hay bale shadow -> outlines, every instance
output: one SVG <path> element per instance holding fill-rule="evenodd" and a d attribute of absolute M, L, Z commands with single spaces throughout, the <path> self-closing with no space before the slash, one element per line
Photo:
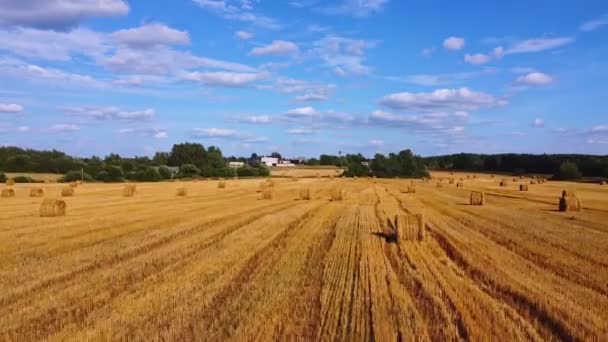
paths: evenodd
<path fill-rule="evenodd" d="M 388 243 L 396 243 L 397 241 L 396 235 L 394 234 L 388 234 L 381 232 L 372 232 L 371 234 L 383 239 Z"/>

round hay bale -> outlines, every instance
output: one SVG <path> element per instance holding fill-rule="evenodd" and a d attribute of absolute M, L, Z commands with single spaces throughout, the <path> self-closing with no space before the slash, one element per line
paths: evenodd
<path fill-rule="evenodd" d="M 67 206 L 65 201 L 57 199 L 45 199 L 42 203 L 40 207 L 40 217 L 52 217 L 65 216 Z"/>
<path fill-rule="evenodd" d="M 330 200 L 333 201 L 341 201 L 344 199 L 345 195 L 345 193 L 343 189 L 335 188 L 331 190 L 331 196 Z"/>
<path fill-rule="evenodd" d="M 453 179 L 449 179 L 449 184 L 454 184 L 455 180 Z"/>
<path fill-rule="evenodd" d="M 185 187 L 181 187 L 176 189 L 176 196 L 187 196 L 187 189 Z"/>
<path fill-rule="evenodd" d="M 519 191 L 528 191 L 528 185 L 526 184 L 520 184 L 519 187 Z"/>
<path fill-rule="evenodd" d="M 78 186 L 78 182 L 70 182 L 69 186 L 73 188 L 76 188 Z"/>
<path fill-rule="evenodd" d="M 504 180 L 504 179 L 500 181 L 500 187 L 506 187 L 508 184 L 507 180 Z"/>
<path fill-rule="evenodd" d="M 44 196 L 44 190 L 41 188 L 31 188 L 30 191 L 30 197 L 40 197 Z"/>
<path fill-rule="evenodd" d="M 436 183 L 436 187 L 438 188 L 442 188 L 443 186 L 443 184 L 441 183 Z"/>
<path fill-rule="evenodd" d="M 539 183 L 535 180 L 531 180 L 530 183 L 531 184 L 533 185 Z"/>
<path fill-rule="evenodd" d="M 407 185 L 409 186 L 404 186 L 400 188 L 400 192 L 403 193 L 416 193 L 416 189 L 415 186 L 411 185 Z"/>
<path fill-rule="evenodd" d="M 602 181 L 601 180 L 600 185 L 605 185 L 608 183 L 606 181 Z"/>
<path fill-rule="evenodd" d="M 560 212 L 575 211 L 581 211 L 582 209 L 582 203 L 580 199 L 576 196 L 574 195 L 570 195 L 566 196 L 563 196 L 560 198 L 558 208 Z"/>
<path fill-rule="evenodd" d="M 2 197 L 8 198 L 9 197 L 15 197 L 15 190 L 11 188 L 4 188 L 6 189 L 2 189 L 1 196 Z"/>
<path fill-rule="evenodd" d="M 123 191 L 122 193 L 123 197 L 132 197 L 135 195 L 136 189 L 136 185 L 134 184 L 128 184 L 124 186 Z"/>
<path fill-rule="evenodd" d="M 484 192 L 472 191 L 470 195 L 470 205 L 473 205 L 480 206 L 484 204 Z"/>
<path fill-rule="evenodd" d="M 74 194 L 74 188 L 70 187 L 66 187 L 62 189 L 61 194 L 62 197 L 72 197 Z"/>
<path fill-rule="evenodd" d="M 456 185 L 456 187 L 460 188 L 464 187 L 464 183 L 462 182 L 458 182 Z"/>
<path fill-rule="evenodd" d="M 420 242 L 424 241 L 425 237 L 425 227 L 424 218 L 422 214 L 418 214 L 414 215 L 410 214 L 405 214 L 401 215 L 395 215 L 393 227 L 396 232 L 396 238 L 399 243 L 410 242 Z"/>
<path fill-rule="evenodd" d="M 15 184 L 15 183 L 14 179 L 10 178 L 6 180 L 6 185 L 11 186 Z"/>
<path fill-rule="evenodd" d="M 308 188 L 300 189 L 299 198 L 301 200 L 309 200 L 311 199 L 310 192 L 310 188 L 306 187 Z"/>
<path fill-rule="evenodd" d="M 226 187 L 226 182 L 224 181 L 220 181 L 218 184 L 218 188 L 221 189 L 227 188 Z"/>
<path fill-rule="evenodd" d="M 271 189 L 267 188 L 268 189 L 264 189 L 262 193 L 262 199 L 265 200 L 272 200 L 273 196 L 273 191 Z"/>

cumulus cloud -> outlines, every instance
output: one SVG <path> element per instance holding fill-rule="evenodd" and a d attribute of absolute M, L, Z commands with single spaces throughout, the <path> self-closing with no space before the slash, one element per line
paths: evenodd
<path fill-rule="evenodd" d="M 545 123 L 543 119 L 541 118 L 536 118 L 534 121 L 533 125 L 536 127 L 540 127 L 544 126 Z"/>
<path fill-rule="evenodd" d="M 147 47 L 157 45 L 181 45 L 190 44 L 189 34 L 185 31 L 180 31 L 159 23 L 154 23 L 145 25 L 135 28 L 119 30 L 111 34 L 111 37 L 121 44 L 138 47 Z"/>
<path fill-rule="evenodd" d="M 490 53 L 486 54 L 479 53 L 473 54 L 465 54 L 464 61 L 469 64 L 478 65 L 486 64 L 495 59 L 500 59 L 505 53 L 505 49 L 501 46 L 500 46 L 493 49 Z"/>
<path fill-rule="evenodd" d="M 608 15 L 607 15 L 602 16 L 602 17 L 587 21 L 582 24 L 579 29 L 581 31 L 587 32 L 596 30 L 604 26 L 608 25 Z"/>
<path fill-rule="evenodd" d="M 182 79 L 201 83 L 206 85 L 228 87 L 244 87 L 254 82 L 265 80 L 270 76 L 266 73 L 246 73 L 224 72 L 191 72 L 183 75 Z"/>
<path fill-rule="evenodd" d="M 279 78 L 273 86 L 264 86 L 264 89 L 270 89 L 275 90 L 281 93 L 290 94 L 299 94 L 295 99 L 296 101 L 303 102 L 321 101 L 329 99 L 329 94 L 337 87 L 333 84 L 316 83 L 303 80 Z"/>
<path fill-rule="evenodd" d="M 539 72 L 532 72 L 517 78 L 516 81 L 517 84 L 526 85 L 531 85 L 535 86 L 552 84 L 554 82 L 554 78 L 546 74 Z"/>
<path fill-rule="evenodd" d="M 467 117 L 451 112 L 436 112 L 419 115 L 410 115 L 396 114 L 381 110 L 376 110 L 371 113 L 368 119 L 368 124 L 394 128 L 404 128 L 409 129 L 415 132 L 429 135 L 442 136 L 459 136 L 464 134 Z"/>
<path fill-rule="evenodd" d="M 505 104 L 505 101 L 498 99 L 491 95 L 485 93 L 472 91 L 467 88 L 460 88 L 458 89 L 439 89 L 429 93 L 412 93 L 406 92 L 391 94 L 385 96 L 379 100 L 380 105 L 394 109 L 410 111 L 456 110 L 471 110 L 494 107 Z"/>
<path fill-rule="evenodd" d="M 129 13 L 129 7 L 126 1 L 122 0 L 15 0 L 4 0 L 0 2 L 0 25 L 26 26 L 48 28 L 63 28 L 75 25 L 88 18 L 97 17 L 108 17 L 123 16 Z"/>
<path fill-rule="evenodd" d="M 448 50 L 456 51 L 457 50 L 461 50 L 465 45 L 465 39 L 461 37 L 459 37 L 451 36 L 443 41 L 443 47 Z"/>
<path fill-rule="evenodd" d="M 382 146 L 386 143 L 382 140 L 374 139 L 368 141 L 368 145 L 377 147 Z"/>
<path fill-rule="evenodd" d="M 59 86 L 73 85 L 97 88 L 101 88 L 107 85 L 103 82 L 95 79 L 90 76 L 66 72 L 52 68 L 47 68 L 32 64 L 28 64 L 18 60 L 0 60 L 0 76 L 22 79 L 32 82 L 39 83 L 43 82 Z"/>
<path fill-rule="evenodd" d="M 292 109 L 286 112 L 285 115 L 290 118 L 302 118 L 318 116 L 319 112 L 312 107 L 308 106 L 307 107 L 303 107 Z"/>
<path fill-rule="evenodd" d="M 24 111 L 24 107 L 22 105 L 11 103 L 0 103 L 0 113 L 21 113 Z"/>
<path fill-rule="evenodd" d="M 365 59 L 365 50 L 375 47 L 375 43 L 370 41 L 351 39 L 338 36 L 329 35 L 313 43 L 313 51 L 319 58 L 325 62 L 328 67 L 333 69 L 335 73 L 340 76 L 355 75 L 364 75 L 370 73 L 370 67 L 364 65 Z"/>
<path fill-rule="evenodd" d="M 295 100 L 301 102 L 303 102 L 324 101 L 328 99 L 328 95 L 324 93 L 309 93 L 305 94 L 296 96 Z"/>
<path fill-rule="evenodd" d="M 248 40 L 254 37 L 254 33 L 240 30 L 240 31 L 235 32 L 235 37 L 242 40 Z"/>
<path fill-rule="evenodd" d="M 260 47 L 257 47 L 251 50 L 249 54 L 253 56 L 280 56 L 291 55 L 299 52 L 299 48 L 295 43 L 288 41 L 278 40 L 274 40 L 271 44 Z"/>
<path fill-rule="evenodd" d="M 68 115 L 99 120 L 113 120 L 134 121 L 149 120 L 155 117 L 155 109 L 146 109 L 138 111 L 128 111 L 115 107 L 68 107 L 63 109 Z"/>

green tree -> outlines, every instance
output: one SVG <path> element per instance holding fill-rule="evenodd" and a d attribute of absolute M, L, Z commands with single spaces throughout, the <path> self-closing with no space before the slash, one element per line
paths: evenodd
<path fill-rule="evenodd" d="M 158 172 L 162 179 L 170 179 L 174 176 L 170 168 L 165 165 L 162 165 L 158 167 Z"/>
<path fill-rule="evenodd" d="M 562 180 L 571 180 L 580 179 L 582 176 L 581 172 L 580 172 L 576 163 L 569 161 L 564 161 L 560 166 L 558 172 L 554 176 L 554 178 Z"/>
<path fill-rule="evenodd" d="M 136 177 L 137 181 L 151 182 L 155 182 L 161 180 L 161 176 L 156 167 L 152 166 L 147 166 L 137 172 Z"/>
<path fill-rule="evenodd" d="M 195 165 L 199 169 L 205 166 L 207 162 L 207 152 L 203 145 L 195 143 L 184 143 L 180 144 L 175 144 L 173 147 L 168 159 L 168 166 L 181 166 L 185 164 L 191 164 Z"/>
<path fill-rule="evenodd" d="M 0 170 L 0 183 L 5 183 L 7 181 L 7 177 L 4 172 L 1 172 Z"/>
<path fill-rule="evenodd" d="M 184 164 L 180 167 L 178 175 L 179 178 L 188 178 L 195 177 L 199 175 L 200 175 L 200 169 L 193 164 Z"/>

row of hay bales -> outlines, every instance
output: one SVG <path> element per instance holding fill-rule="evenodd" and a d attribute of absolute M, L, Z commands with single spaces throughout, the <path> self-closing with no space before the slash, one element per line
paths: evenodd
<path fill-rule="evenodd" d="M 30 188 L 29 197 L 42 197 L 46 194 L 43 188 Z M 7 198 L 16 196 L 16 190 L 12 188 L 3 188 L 0 197 Z M 74 188 L 66 187 L 61 190 L 61 197 L 72 197 L 75 192 Z"/>
<path fill-rule="evenodd" d="M 575 193 L 571 191 L 563 190 L 562 195 L 559 200 L 558 208 L 560 212 L 575 211 L 582 211 L 582 202 L 579 197 L 577 197 Z M 479 206 L 484 204 L 484 192 L 472 191 L 470 195 L 470 205 Z M 527 185 L 519 185 L 523 186 L 527 187 Z"/>

